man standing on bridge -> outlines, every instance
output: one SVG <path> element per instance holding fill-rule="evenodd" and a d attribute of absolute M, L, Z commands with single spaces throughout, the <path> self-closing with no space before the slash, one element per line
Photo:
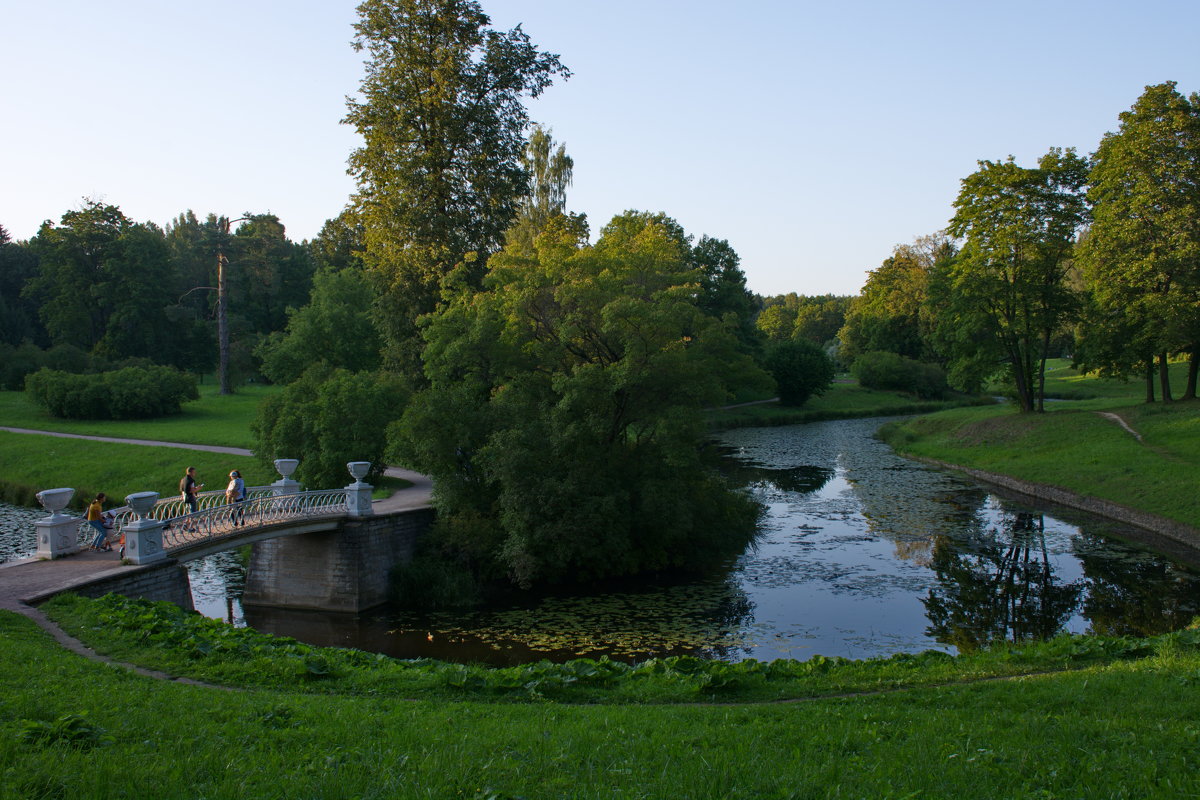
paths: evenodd
<path fill-rule="evenodd" d="M 195 479 L 195 468 L 190 466 L 186 470 L 185 475 L 180 482 L 180 487 L 181 497 L 187 504 L 190 513 L 194 513 L 198 511 L 198 495 L 204 484 L 198 484 Z"/>

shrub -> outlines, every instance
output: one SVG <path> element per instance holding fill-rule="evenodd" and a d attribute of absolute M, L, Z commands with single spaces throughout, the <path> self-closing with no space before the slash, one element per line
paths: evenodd
<path fill-rule="evenodd" d="M 819 396 L 831 385 L 834 375 L 834 365 L 822 347 L 810 341 L 801 339 L 777 341 L 768 345 L 764 358 L 764 365 L 775 379 L 782 405 L 802 406 L 811 396 Z"/>
<path fill-rule="evenodd" d="M 195 378 L 171 367 L 152 366 L 148 367 L 129 367 L 116 371 L 82 376 L 44 368 L 26 378 L 25 387 L 30 397 L 55 417 L 77 419 L 146 419 L 180 412 L 182 403 L 199 397 Z"/>
<path fill-rule="evenodd" d="M 911 392 L 924 399 L 939 399 L 945 397 L 949 390 L 945 372 L 937 365 L 919 362 L 898 354 L 884 351 L 865 352 L 857 358 L 851 368 L 852 373 L 864 388 Z"/>

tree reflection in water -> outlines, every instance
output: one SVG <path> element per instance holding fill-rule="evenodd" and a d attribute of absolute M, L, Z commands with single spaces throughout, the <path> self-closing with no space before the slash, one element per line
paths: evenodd
<path fill-rule="evenodd" d="M 1049 638 L 1062 630 L 1079 605 L 1084 582 L 1057 583 L 1046 545 L 1043 515 L 1019 512 L 1002 514 L 1000 525 L 967 540 L 955 541 L 943 535 L 935 539 L 931 566 L 936 575 L 936 584 L 923 600 L 930 623 L 927 633 L 938 641 L 968 651 L 1002 640 L 1017 642 Z"/>
<path fill-rule="evenodd" d="M 1200 595 L 1195 574 L 1170 561 L 1148 558 L 1130 547 L 1126 558 L 1120 558 L 1112 542 L 1100 536 L 1084 531 L 1072 538 L 1072 548 L 1082 565 L 1088 585 L 1088 593 L 1083 605 L 1083 614 L 1090 624 L 1090 632 L 1102 635 L 1151 636 L 1182 629 L 1200 614 Z"/>

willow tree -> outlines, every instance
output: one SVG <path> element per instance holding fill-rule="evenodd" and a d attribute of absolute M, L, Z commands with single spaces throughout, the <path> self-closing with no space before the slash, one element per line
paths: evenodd
<path fill-rule="evenodd" d="M 1095 219 L 1081 247 L 1080 260 L 1100 310 L 1108 317 L 1120 317 L 1119 323 L 1109 326 L 1117 344 L 1136 341 L 1143 345 L 1140 353 L 1129 352 L 1128 367 L 1152 353 L 1157 356 L 1163 400 L 1171 400 L 1166 360 L 1172 351 L 1192 354 L 1186 397 L 1194 397 L 1200 356 L 1200 95 L 1182 96 L 1171 82 L 1147 87 L 1130 111 L 1121 113 L 1119 131 L 1106 134 L 1094 158 L 1090 179 Z M 1120 354 L 1129 350 L 1123 347 L 1108 347 Z M 1103 335 L 1104 330 L 1093 330 L 1091 336 Z"/>
<path fill-rule="evenodd" d="M 440 281 L 459 264 L 471 263 L 468 278 L 477 283 L 489 255 L 498 250 L 528 188 L 528 172 L 522 163 L 528 115 L 522 100 L 544 92 L 556 75 L 569 76 L 556 55 L 539 52 L 519 26 L 505 33 L 489 28 L 490 19 L 473 0 L 365 0 L 358 8 L 354 49 L 367 54 L 360 99 L 349 99 L 347 117 L 365 143 L 350 156 L 349 169 L 359 183 L 354 202 L 364 227 L 364 260 L 381 289 L 377 311 L 389 344 L 389 362 L 412 372 L 418 364 L 417 317 L 436 308 Z"/>
<path fill-rule="evenodd" d="M 1088 163 L 1071 149 L 1052 148 L 1033 169 L 1018 166 L 1011 157 L 1004 162 L 980 161 L 980 169 L 963 180 L 948 232 L 965 240 L 962 250 L 949 269 L 949 306 L 939 323 L 975 335 L 957 339 L 959 346 L 950 358 L 977 362 L 988 360 L 1008 368 L 1021 411 L 1043 410 L 1045 365 L 1052 337 L 1071 319 L 1078 304 L 1065 278 L 1076 237 L 1087 218 L 1088 207 L 1084 192 Z"/>

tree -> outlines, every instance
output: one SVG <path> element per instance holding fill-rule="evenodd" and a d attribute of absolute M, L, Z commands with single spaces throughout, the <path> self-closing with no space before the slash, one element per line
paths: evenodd
<path fill-rule="evenodd" d="M 271 381 L 277 383 L 292 383 L 314 363 L 322 362 L 354 372 L 376 370 L 380 365 L 381 341 L 368 310 L 374 298 L 374 289 L 361 269 L 347 268 L 339 271 L 320 272 L 316 275 L 310 302 L 302 308 L 290 310 L 286 331 L 272 333 L 257 347 L 256 354 L 262 361 L 262 372 Z"/>
<path fill-rule="evenodd" d="M 24 296 L 35 301 L 52 344 L 71 344 L 86 352 L 113 359 L 146 358 L 163 363 L 174 363 L 182 347 L 165 310 L 176 302 L 168 252 L 161 230 L 154 226 L 137 224 L 128 219 L 118 207 L 88 200 L 80 210 L 64 213 L 58 226 L 46 221 L 29 245 L 39 260 L 38 274 L 25 283 Z"/>
<path fill-rule="evenodd" d="M 573 160 L 566 152 L 564 144 L 558 143 L 556 147 L 550 131 L 535 124 L 523 154 L 522 163 L 529 176 L 528 192 L 518 211 L 516 221 L 506 234 L 506 246 L 532 257 L 536 252 L 534 241 L 552 216 L 565 213 L 566 191 L 573 179 Z"/>
<path fill-rule="evenodd" d="M 942 233 L 917 238 L 912 245 L 896 245 L 892 255 L 875 270 L 871 271 L 860 295 L 851 300 L 844 325 L 838 335 L 841 343 L 839 356 L 848 363 L 862 353 L 876 351 L 892 352 L 915 360 L 930 359 L 934 356 L 928 336 L 929 321 L 928 286 L 930 273 L 941 262 L 953 255 L 953 248 Z"/>
<path fill-rule="evenodd" d="M 740 268 L 740 257 L 726 239 L 717 239 L 704 235 L 691 250 L 691 264 L 700 271 L 700 284 L 701 292 L 698 303 L 701 309 L 712 316 L 723 320 L 728 315 L 735 331 L 747 352 L 751 352 L 758 347 L 760 339 L 755 326 L 756 306 L 754 296 L 747 288 L 745 274 Z"/>
<path fill-rule="evenodd" d="M 387 426 L 400 415 L 408 399 L 408 391 L 400 377 L 383 373 L 362 372 L 354 373 L 320 363 L 311 367 L 295 382 L 263 402 L 251 427 L 255 438 L 255 454 L 267 465 L 277 458 L 297 458 L 301 462 L 296 474 L 298 480 L 318 488 L 332 488 L 346 484 L 351 479 L 345 465 L 352 461 L 371 461 L 368 482 L 382 473 L 386 465 L 384 458 Z"/>
<path fill-rule="evenodd" d="M 12 241 L 6 229 L 0 225 L 0 344 L 16 346 L 27 340 L 47 343 L 45 333 L 38 321 L 37 305 L 21 295 L 25 285 L 38 271 L 38 258 L 26 244 Z"/>
<path fill-rule="evenodd" d="M 359 185 L 354 204 L 364 227 L 365 260 L 381 289 L 377 308 L 389 346 L 390 363 L 416 373 L 420 346 L 416 318 L 435 309 L 440 293 L 439 282 L 459 265 L 465 263 L 468 282 L 477 285 L 489 255 L 498 250 L 529 186 L 529 174 L 522 164 L 528 115 L 522 98 L 538 96 L 558 76 L 570 76 L 556 55 L 539 52 L 519 26 L 505 33 L 490 29 L 489 19 L 474 0 L 365 0 L 359 5 L 354 48 L 368 53 L 360 100 L 349 100 L 346 122 L 353 125 L 365 141 L 350 157 L 350 170 Z"/>
<path fill-rule="evenodd" d="M 728 397 L 731 386 L 770 382 L 740 351 L 729 326 L 698 308 L 698 273 L 689 267 L 687 239 L 676 222 L 660 215 L 628 212 L 609 223 L 593 248 L 585 245 L 564 217 L 554 217 L 538 240 L 535 260 L 506 251 L 494 257 L 482 293 L 460 289 L 428 322 L 424 357 L 430 387 L 416 396 L 393 435 L 395 456 L 434 477 L 440 537 L 456 537 L 484 577 L 506 577 L 522 586 L 588 580 L 655 569 L 698 565 L 742 548 L 753 534 L 756 509 L 746 496 L 731 491 L 699 457 L 704 408 Z"/>
<path fill-rule="evenodd" d="M 834 364 L 820 346 L 803 339 L 792 339 L 769 343 L 764 355 L 765 368 L 774 376 L 779 393 L 780 402 L 785 405 L 800 406 L 813 396 L 820 396 L 832 383 L 834 376 Z"/>
<path fill-rule="evenodd" d="M 1195 397 L 1197 368 L 1200 358 L 1200 94 L 1186 98 L 1176 90 L 1174 81 L 1148 87 L 1131 109 L 1121 114 L 1119 130 L 1104 137 L 1094 157 L 1089 195 L 1094 204 L 1094 220 L 1078 256 L 1101 314 L 1123 319 L 1095 332 L 1097 336 L 1107 331 L 1124 338 L 1135 330 L 1136 352 L 1117 343 L 1091 347 L 1119 357 L 1125 363 L 1113 367 L 1131 369 L 1145 358 L 1144 346 L 1157 355 L 1163 401 L 1172 399 L 1167 370 L 1167 356 L 1174 351 L 1192 354 L 1186 397 Z"/>
<path fill-rule="evenodd" d="M 1088 218 L 1084 191 L 1088 164 L 1073 151 L 1054 148 L 1033 168 L 1021 168 L 1011 157 L 1003 162 L 980 161 L 980 169 L 963 180 L 948 232 L 965 240 L 962 251 L 950 267 L 950 305 L 943 323 L 982 335 L 976 340 L 959 339 L 952 358 L 972 360 L 984 359 L 1007 365 L 1021 411 L 1043 410 L 1045 362 L 1052 337 L 1076 312 L 1076 300 L 1065 281 L 1065 273 L 1077 232 Z"/>

